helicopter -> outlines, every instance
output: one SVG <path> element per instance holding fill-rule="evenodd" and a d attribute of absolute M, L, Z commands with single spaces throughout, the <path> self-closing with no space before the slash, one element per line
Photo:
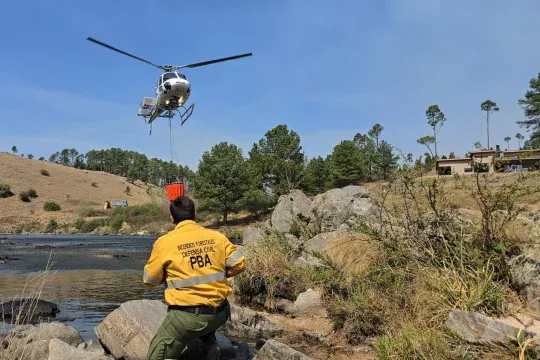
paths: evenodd
<path fill-rule="evenodd" d="M 163 71 L 156 83 L 155 88 L 156 98 L 145 97 L 140 104 L 137 115 L 143 117 L 148 124 L 152 127 L 152 122 L 159 117 L 173 119 L 175 111 L 179 114 L 181 122 L 181 126 L 186 122 L 193 112 L 195 104 L 193 102 L 187 109 L 184 105 L 190 97 L 191 91 L 191 85 L 186 76 L 177 70 L 184 68 L 193 68 L 241 58 L 254 55 L 251 53 L 247 53 L 195 63 L 178 66 L 168 65 L 158 65 L 114 47 L 88 36 L 87 40 L 158 68 Z M 179 112 L 181 107 L 184 112 Z M 150 128 L 150 135 L 153 129 Z"/>

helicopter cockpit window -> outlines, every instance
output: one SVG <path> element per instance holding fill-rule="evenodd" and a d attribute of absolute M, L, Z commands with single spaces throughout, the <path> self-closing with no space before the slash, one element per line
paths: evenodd
<path fill-rule="evenodd" d="M 169 73 L 165 73 L 163 76 L 163 81 L 165 81 L 171 79 L 177 78 L 177 74 L 173 72 Z"/>
<path fill-rule="evenodd" d="M 182 79 L 187 80 L 187 77 L 184 75 L 179 73 L 178 76 Z"/>

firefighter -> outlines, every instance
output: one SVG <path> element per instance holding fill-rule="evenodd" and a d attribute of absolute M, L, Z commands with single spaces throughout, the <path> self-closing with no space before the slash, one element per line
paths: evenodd
<path fill-rule="evenodd" d="M 166 318 L 151 341 L 146 360 L 178 359 L 188 342 L 199 337 L 203 342 L 206 360 L 219 359 L 220 354 L 215 335 L 215 331 L 223 325 L 230 316 L 230 308 L 227 299 L 232 290 L 228 284 L 227 279 L 245 271 L 245 259 L 240 249 L 230 242 L 226 236 L 217 231 L 205 228 L 195 223 L 195 207 L 193 201 L 184 195 L 171 201 L 170 206 L 171 219 L 175 225 L 175 229 L 157 239 L 154 243 L 149 259 L 144 268 L 143 283 L 152 287 L 166 283 L 164 302 L 168 307 Z"/>

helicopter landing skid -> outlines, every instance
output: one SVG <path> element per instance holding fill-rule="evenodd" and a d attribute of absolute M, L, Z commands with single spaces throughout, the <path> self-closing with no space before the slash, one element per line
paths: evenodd
<path fill-rule="evenodd" d="M 181 126 L 187 121 L 192 114 L 196 103 L 192 103 L 187 109 L 183 106 L 181 107 L 186 111 L 182 112 L 181 113 L 179 109 L 172 110 L 167 110 L 162 114 L 161 114 L 157 117 L 172 119 L 174 116 L 174 111 L 176 110 L 178 113 L 180 117 L 181 121 Z M 150 127 L 150 136 L 152 132 L 152 127 L 153 121 L 149 121 Z M 146 122 L 146 117 L 148 116 L 144 116 L 145 120 L 145 124 Z"/>

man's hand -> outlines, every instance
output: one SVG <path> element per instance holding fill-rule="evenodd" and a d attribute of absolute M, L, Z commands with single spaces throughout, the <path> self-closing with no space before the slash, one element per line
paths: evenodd
<path fill-rule="evenodd" d="M 228 278 L 233 277 L 243 272 L 244 270 L 245 269 L 237 270 L 236 270 L 232 268 L 227 268 L 226 271 L 226 277 Z"/>

